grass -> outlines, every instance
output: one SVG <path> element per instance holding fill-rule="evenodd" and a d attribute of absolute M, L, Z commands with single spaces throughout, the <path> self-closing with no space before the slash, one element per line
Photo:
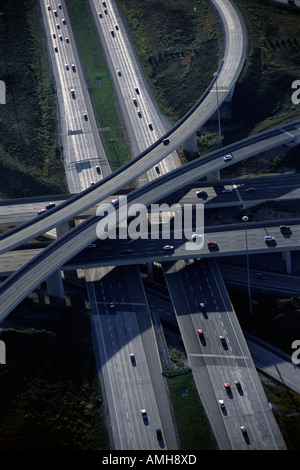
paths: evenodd
<path fill-rule="evenodd" d="M 33 196 L 43 194 L 54 194 L 66 192 L 64 169 L 61 161 L 60 149 L 58 143 L 58 130 L 54 96 L 48 73 L 46 57 L 42 44 L 36 5 L 33 0 L 29 0 L 25 3 L 20 0 L 4 0 L 1 4 L 0 29 L 0 75 L 6 86 L 6 105 L 1 105 L 0 112 L 0 196 L 4 198 Z"/>
<path fill-rule="evenodd" d="M 96 118 L 100 129 L 108 129 L 100 132 L 100 137 L 108 157 L 112 171 L 116 170 L 130 159 L 129 151 L 120 117 L 116 103 L 111 78 L 108 72 L 98 33 L 95 26 L 87 0 L 69 0 L 67 6 L 76 40 L 84 67 L 88 82 L 89 90 Z"/>
<path fill-rule="evenodd" d="M 191 371 L 175 374 L 167 378 L 167 383 L 170 394 L 179 436 L 182 450 L 216 450 L 216 442 L 206 415 L 199 397 Z"/>
<path fill-rule="evenodd" d="M 185 114 L 206 89 L 212 79 L 213 72 L 217 71 L 221 46 L 221 38 L 217 20 L 208 3 L 204 0 L 162 0 L 158 2 L 151 0 L 140 2 L 136 0 L 119 0 L 121 9 L 133 38 L 140 61 L 157 100 L 163 112 L 175 121 Z"/>
<path fill-rule="evenodd" d="M 76 307 L 61 308 L 25 302 L 1 324 L 1 339 L 6 343 L 7 365 L 0 367 L 0 385 L 1 391 L 0 414 L 0 450 L 103 450 L 109 448 L 108 439 L 103 417 L 101 389 L 95 374 L 94 356 L 90 339 L 90 327 L 89 318 L 76 295 Z"/>

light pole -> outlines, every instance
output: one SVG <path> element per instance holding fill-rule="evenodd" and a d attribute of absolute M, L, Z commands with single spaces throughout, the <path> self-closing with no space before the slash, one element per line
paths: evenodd
<path fill-rule="evenodd" d="M 216 82 L 216 91 L 217 101 L 218 119 L 219 133 L 220 149 L 222 146 L 222 138 L 221 129 L 220 112 L 219 106 L 218 89 L 217 81 L 218 77 L 218 73 L 216 71 L 213 75 L 216 79 L 215 84 Z"/>
<path fill-rule="evenodd" d="M 247 233 L 247 229 L 246 225 L 249 219 L 249 217 L 247 216 L 243 216 L 242 219 L 245 225 L 245 232 L 246 250 L 247 268 L 247 279 L 248 289 L 249 307 L 249 313 L 251 317 L 252 315 L 252 305 L 251 298 L 250 279 L 249 263 L 248 244 Z"/>

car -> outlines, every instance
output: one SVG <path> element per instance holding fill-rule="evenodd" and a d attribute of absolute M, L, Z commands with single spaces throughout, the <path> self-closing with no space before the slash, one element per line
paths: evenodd
<path fill-rule="evenodd" d="M 52 35 L 54 39 L 56 38 L 56 34 L 54 32 Z"/>
<path fill-rule="evenodd" d="M 58 4 L 59 9 L 62 9 L 62 5 L 60 4 Z"/>
<path fill-rule="evenodd" d="M 50 12 L 51 8 L 51 7 L 48 3 L 47 8 Z"/>
<path fill-rule="evenodd" d="M 61 41 L 63 41 L 63 39 L 62 35 L 59 35 L 60 42 Z"/>
<path fill-rule="evenodd" d="M 106 6 L 106 2 L 103 0 L 102 3 L 105 8 Z"/>
<path fill-rule="evenodd" d="M 107 15 L 108 14 L 107 9 L 104 9 L 104 13 Z"/>
<path fill-rule="evenodd" d="M 68 44 L 69 42 L 69 38 L 67 37 L 66 36 L 65 40 Z"/>
<path fill-rule="evenodd" d="M 274 236 L 266 235 L 268 236 L 264 236 L 264 239 L 266 243 L 275 242 L 276 240 Z"/>
<path fill-rule="evenodd" d="M 218 247 L 218 244 L 216 242 L 212 241 L 208 241 L 207 244 L 208 248 L 214 248 Z"/>
<path fill-rule="evenodd" d="M 162 432 L 160 428 L 157 428 L 156 431 L 156 435 L 158 440 L 161 440 L 162 438 Z"/>
<path fill-rule="evenodd" d="M 236 388 L 240 390 L 242 387 L 241 388 L 241 383 L 239 381 L 235 380 L 235 384 Z"/>
<path fill-rule="evenodd" d="M 291 231 L 290 226 L 284 225 L 280 225 L 280 229 L 281 233 L 283 231 L 290 231 L 290 229 Z"/>
<path fill-rule="evenodd" d="M 110 302 L 109 305 L 109 306 L 111 309 L 115 308 L 115 306 L 114 302 Z"/>
<path fill-rule="evenodd" d="M 203 330 L 201 329 L 197 329 L 197 332 L 200 337 L 203 337 Z"/>
<path fill-rule="evenodd" d="M 219 400 L 219 404 L 221 408 L 225 408 L 224 400 L 220 399 Z"/>
<path fill-rule="evenodd" d="M 92 180 L 90 183 L 91 186 L 95 184 L 94 180 L 93 182 Z"/>
<path fill-rule="evenodd" d="M 222 343 L 225 343 L 226 341 L 224 336 L 220 335 L 219 338 Z"/>
<path fill-rule="evenodd" d="M 54 50 L 57 54 L 58 50 L 58 47 L 56 46 L 55 45 Z"/>
<path fill-rule="evenodd" d="M 99 14 L 100 19 L 101 18 L 103 17 L 103 16 L 101 12 Z"/>
<path fill-rule="evenodd" d="M 140 88 L 136 87 L 134 88 L 136 93 L 139 94 L 139 89 Z"/>
<path fill-rule="evenodd" d="M 163 140 L 163 144 L 166 145 L 167 145 L 171 142 L 170 141 L 168 138 L 164 138 Z"/>
<path fill-rule="evenodd" d="M 113 36 L 114 38 L 115 34 L 113 30 L 110 31 L 112 36 Z"/>
<path fill-rule="evenodd" d="M 200 310 L 203 311 L 205 310 L 205 303 L 204 302 L 200 302 L 199 307 L 200 305 Z"/>
<path fill-rule="evenodd" d="M 53 12 L 56 17 L 58 16 L 57 10 L 54 10 Z"/>
<path fill-rule="evenodd" d="M 63 17 L 62 22 L 65 26 L 66 25 L 66 21 Z"/>
<path fill-rule="evenodd" d="M 73 88 L 71 88 L 71 94 L 73 98 L 74 100 L 75 98 L 75 92 Z"/>
<path fill-rule="evenodd" d="M 248 433 L 247 432 L 247 430 L 245 426 L 243 424 L 241 427 L 240 425 L 241 432 L 244 434 Z"/>
<path fill-rule="evenodd" d="M 118 198 L 114 198 L 116 199 L 112 199 L 111 203 L 112 201 L 112 204 L 115 204 L 118 200 Z"/>
<path fill-rule="evenodd" d="M 87 113 L 83 113 L 84 120 L 86 120 L 87 122 L 88 118 Z"/>
<path fill-rule="evenodd" d="M 153 130 L 153 127 L 151 123 L 148 123 L 148 126 L 151 131 Z"/>
<path fill-rule="evenodd" d="M 69 64 L 65 64 L 66 71 L 67 70 L 69 70 Z"/>
<path fill-rule="evenodd" d="M 233 159 L 233 156 L 230 154 L 227 155 L 223 157 L 224 162 L 225 162 L 229 161 Z"/>
<path fill-rule="evenodd" d="M 98 174 L 101 174 L 101 171 L 100 166 L 97 166 L 95 167 Z"/>
<path fill-rule="evenodd" d="M 72 64 L 72 68 L 73 72 L 76 72 L 76 68 L 75 64 Z"/>
<path fill-rule="evenodd" d="M 207 191 L 203 190 L 198 190 L 197 189 L 196 194 L 198 197 L 203 197 L 207 196 Z"/>
<path fill-rule="evenodd" d="M 117 30 L 119 30 L 119 27 L 116 23 L 115 28 Z"/>
<path fill-rule="evenodd" d="M 121 72 L 122 71 L 118 70 L 117 71 L 118 76 L 121 76 Z"/>
<path fill-rule="evenodd" d="M 38 215 L 40 215 L 44 213 L 45 211 L 46 213 L 46 209 L 42 208 L 44 209 L 40 209 L 42 210 L 38 211 Z"/>
<path fill-rule="evenodd" d="M 136 107 L 138 106 L 138 104 L 136 98 L 133 98 L 133 102 Z"/>
<path fill-rule="evenodd" d="M 46 210 L 50 210 L 50 209 L 55 207 L 55 203 L 49 203 L 45 206 Z"/>
<path fill-rule="evenodd" d="M 245 188 L 245 192 L 255 192 L 256 190 L 256 188 L 254 187 L 250 187 L 246 189 Z"/>
<path fill-rule="evenodd" d="M 56 24 L 57 29 L 60 29 L 60 25 L 58 24 Z"/>
<path fill-rule="evenodd" d="M 132 364 L 136 363 L 135 362 L 135 357 L 133 353 L 130 353 L 130 359 Z"/>
<path fill-rule="evenodd" d="M 222 193 L 230 193 L 234 190 L 227 188 L 226 188 L 222 190 Z"/>
<path fill-rule="evenodd" d="M 146 421 L 148 419 L 147 414 L 147 413 L 146 409 L 141 409 L 141 412 L 143 420 Z"/>
<path fill-rule="evenodd" d="M 160 170 L 158 164 L 157 166 L 156 164 L 155 169 L 158 175 L 159 173 L 160 175 Z"/>
<path fill-rule="evenodd" d="M 137 112 L 137 114 L 141 119 L 142 115 L 140 110 L 139 109 Z"/>
<path fill-rule="evenodd" d="M 166 251 L 170 250 L 174 250 L 174 246 L 170 245 L 164 245 L 163 248 L 163 250 L 167 250 Z"/>
<path fill-rule="evenodd" d="M 227 392 L 231 392 L 231 388 L 229 383 L 224 383 L 224 386 Z"/>

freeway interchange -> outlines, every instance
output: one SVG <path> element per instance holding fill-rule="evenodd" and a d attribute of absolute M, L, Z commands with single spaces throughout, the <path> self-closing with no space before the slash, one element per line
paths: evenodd
<path fill-rule="evenodd" d="M 299 120 L 235 143 L 178 168 L 170 168 L 166 162 L 164 173 L 158 177 L 153 172 L 153 167 L 173 152 L 198 129 L 216 110 L 214 80 L 208 92 L 197 104 L 172 130 L 164 134 L 163 130 L 149 142 L 149 126 L 145 134 L 145 121 L 142 134 L 139 127 L 143 122 L 137 118 L 131 92 L 123 98 L 136 134 L 138 154 L 132 161 L 112 174 L 101 167 L 101 178 L 94 182 L 96 160 L 91 160 L 91 154 L 104 153 L 97 136 L 86 148 L 84 144 L 85 133 L 90 137 L 98 134 L 88 131 L 84 132 L 85 126 L 94 126 L 90 103 L 86 103 L 87 94 L 82 91 L 80 66 L 75 62 L 76 55 L 67 58 L 67 49 L 73 50 L 71 29 L 68 34 L 69 41 L 59 39 L 65 46 L 62 55 L 60 49 L 52 50 L 57 73 L 64 76 L 59 93 L 65 106 L 64 132 L 67 137 L 68 149 L 66 168 L 71 171 L 68 179 L 75 195 L 48 212 L 15 228 L 0 238 L 0 253 L 4 253 L 69 220 L 110 196 L 127 185 L 149 172 L 149 181 L 128 195 L 130 203 L 141 203 L 148 207 L 152 203 L 163 199 L 196 179 L 201 178 L 265 150 L 282 145 L 297 145 L 300 137 Z M 234 325 L 233 332 L 229 334 L 226 343 L 230 348 L 230 355 L 225 355 L 219 337 L 214 338 L 213 329 L 219 321 L 216 315 L 210 316 L 211 323 L 204 335 L 205 343 L 213 342 L 210 352 L 204 351 L 204 342 L 195 333 L 197 326 L 188 308 L 184 319 L 194 325 L 190 327 L 182 323 L 182 330 L 187 335 L 186 344 L 197 347 L 188 351 L 197 383 L 198 370 L 205 374 L 204 389 L 199 385 L 199 392 L 212 419 L 213 428 L 221 448 L 285 448 L 256 376 L 255 370 L 230 304 L 224 290 L 218 301 L 227 304 L 221 319 L 223 331 L 228 331 Z M 122 387 L 128 380 L 135 381 L 135 370 L 129 361 L 130 351 L 136 348 L 138 364 L 145 353 L 144 371 L 149 368 L 149 373 L 139 379 L 150 393 L 147 397 L 152 414 L 149 428 L 141 427 L 142 419 L 140 415 L 128 422 L 134 423 L 135 437 L 124 431 L 124 410 L 120 415 L 116 407 L 122 399 L 112 392 L 114 414 L 113 419 L 116 429 L 116 448 L 146 447 L 157 448 L 153 425 L 160 427 L 160 420 L 163 415 L 162 429 L 167 429 L 170 415 L 164 415 L 165 403 L 158 356 L 153 357 L 154 338 L 149 338 L 148 326 L 143 325 L 137 311 L 132 315 L 132 304 L 144 310 L 146 303 L 141 291 L 141 297 L 129 302 L 131 306 L 125 311 L 132 330 L 132 335 L 124 339 L 126 349 L 123 356 L 123 347 L 110 348 L 104 339 L 112 325 L 113 317 L 109 304 L 119 316 L 126 303 L 122 298 L 104 302 L 105 310 L 94 287 L 100 282 L 103 293 L 118 290 L 104 284 L 110 279 L 112 284 L 116 282 L 117 270 L 107 268 L 119 262 L 110 258 L 108 266 L 88 273 L 90 298 L 95 306 L 95 325 L 102 340 L 99 347 L 104 347 L 106 383 L 110 382 L 111 390 L 116 390 L 114 382 L 123 375 Z M 4 318 L 31 292 L 42 282 L 72 259 L 91 243 L 95 242 L 98 217 L 92 216 L 59 238 L 6 280 L 0 287 L 1 308 L 0 317 Z M 215 0 L 214 4 L 222 14 L 225 27 L 226 45 L 224 58 L 217 80 L 224 80 L 220 96 L 220 103 L 227 97 L 243 66 L 245 53 L 245 35 L 238 17 L 230 2 L 224 2 L 222 6 Z M 130 66 L 129 54 L 124 52 L 124 41 L 120 41 L 121 54 L 114 58 L 113 53 L 118 50 L 115 41 L 120 32 L 119 21 L 110 19 L 112 14 L 116 15 L 113 2 L 109 2 L 109 21 L 101 28 L 118 80 L 127 78 L 130 82 L 141 83 Z M 230 400 L 220 411 L 218 401 L 220 395 L 219 380 L 228 366 L 234 384 L 234 374 L 238 374 L 243 385 L 250 384 L 249 388 L 230 391 L 237 400 Z M 174 257 L 167 255 L 168 263 L 164 266 L 171 286 L 181 259 L 186 256 L 180 250 Z M 176 440 L 171 432 L 164 432 L 166 448 L 176 448 Z M 251 432 L 243 435 L 236 417 L 243 415 Z M 57 32 L 69 23 L 62 23 L 58 29 L 56 17 L 62 18 L 58 8 L 58 16 L 51 16 L 50 27 Z M 114 365 L 110 368 L 110 361 L 115 358 L 126 362 L 125 368 Z M 127 284 L 119 285 L 120 292 L 133 293 L 134 289 Z M 213 387 L 216 399 L 212 402 L 205 401 L 205 397 Z M 125 266 L 128 281 L 134 277 L 134 267 Z M 209 260 L 204 267 L 211 277 L 216 275 Z M 118 200 L 114 206 L 119 213 L 119 221 L 126 221 L 126 214 L 120 212 Z M 148 261 L 142 247 L 141 258 L 132 257 L 135 263 Z M 219 233 L 223 244 L 230 245 L 227 233 Z M 124 404 L 129 403 L 130 388 L 124 389 Z M 145 116 L 148 111 L 146 98 L 140 112 Z M 230 154 L 234 158 L 228 163 L 224 161 L 224 156 Z M 157 246 L 154 245 L 152 261 L 156 261 Z M 291 241 L 297 245 L 299 238 L 298 231 Z M 255 422 L 257 413 L 262 417 L 263 424 Z M 97 19 L 102 23 L 97 2 L 96 11 Z M 173 296 L 173 302 L 182 302 L 184 295 L 177 299 Z M 157 121 L 151 121 L 150 116 L 146 119 L 156 128 Z M 234 20 L 237 28 L 231 28 L 227 25 Z M 122 66 L 115 61 L 127 57 Z M 138 145 L 141 134 L 146 137 L 142 144 Z M 131 408 L 129 414 L 136 415 L 138 410 Z M 67 72 L 71 72 L 72 79 L 65 79 Z M 149 375 L 153 389 L 153 394 L 149 388 Z M 52 1 L 50 10 L 51 14 L 56 2 Z M 137 394 L 142 393 L 140 387 L 135 387 Z M 120 90 L 120 94 L 128 90 L 126 86 Z M 228 246 L 227 253 L 236 251 Z M 165 145 L 164 138 L 169 139 L 169 145 Z M 238 236 L 242 247 L 244 238 Z M 44 18 L 47 12 L 42 4 Z M 258 250 L 266 249 L 259 244 Z M 71 81 L 74 94 L 70 90 Z M 73 59 L 76 64 L 73 71 Z M 143 321 L 149 317 L 145 314 Z M 206 365 L 213 360 L 210 367 Z M 232 365 L 231 360 L 238 361 Z M 148 431 L 151 427 L 151 438 Z"/>

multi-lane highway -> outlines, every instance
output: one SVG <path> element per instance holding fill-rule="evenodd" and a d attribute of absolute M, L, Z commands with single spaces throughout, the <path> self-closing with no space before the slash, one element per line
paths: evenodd
<path fill-rule="evenodd" d="M 57 100 L 59 112 L 59 121 L 64 158 L 65 170 L 68 186 L 71 193 L 78 193 L 95 182 L 110 174 L 110 167 L 101 141 L 92 109 L 92 106 L 84 79 L 81 64 L 75 43 L 67 9 L 57 2 L 53 0 L 46 3 L 41 1 L 40 8 L 46 35 L 46 41 L 49 51 L 49 55 L 56 86 Z"/>
<path fill-rule="evenodd" d="M 248 348 L 225 287 L 215 262 L 207 260 L 187 265 L 182 261 L 164 263 L 163 267 L 173 306 L 184 343 L 188 359 L 192 369 L 199 394 L 206 409 L 215 435 L 221 449 L 241 450 L 246 449 L 284 449 L 285 445 L 264 393 Z M 245 426 L 246 432 L 242 432 L 241 426 Z M 216 285 L 217 289 L 212 288 Z"/>
<path fill-rule="evenodd" d="M 169 144 L 167 146 L 160 138 L 148 149 L 119 171 L 96 184 L 85 192 L 43 215 L 32 223 L 1 237 L 1 253 L 28 240 L 69 219 L 110 195 L 112 182 L 115 191 L 123 187 L 130 181 L 136 179 L 173 151 L 192 134 L 212 115 L 217 106 L 214 99 L 216 88 L 210 87 L 211 95 L 207 94 L 183 120 L 168 133 Z M 227 151 L 233 155 L 229 164 L 240 161 L 266 148 L 270 148 L 283 144 L 295 143 L 300 134 L 299 123 L 292 124 L 238 144 L 229 148 L 202 158 L 201 161 L 172 171 L 140 189 L 133 192 L 131 196 L 131 202 L 138 202 L 147 205 L 166 196 L 197 178 L 218 170 L 227 165 L 224 160 Z M 97 218 L 92 217 L 46 249 L 1 286 L 1 318 L 5 317 L 17 304 L 43 280 L 96 238 Z M 227 97 L 241 69 L 245 51 L 244 36 L 238 16 L 230 2 L 221 2 L 212 0 L 224 16 L 226 43 L 224 62 L 218 77 L 218 84 L 220 88 L 220 103 Z M 110 30 L 109 41 L 115 40 L 115 30 Z M 72 102 L 76 100 L 75 87 L 73 94 L 70 88 Z M 76 160 L 75 167 L 77 171 L 82 162 Z M 120 221 L 125 220 L 127 215 L 121 214 Z M 75 114 L 82 112 L 78 107 Z M 83 183 L 86 187 L 87 180 Z"/>
<path fill-rule="evenodd" d="M 137 267 L 133 266 L 121 268 L 100 268 L 91 273 L 92 281 L 87 284 L 90 300 L 93 312 L 93 322 L 98 342 L 99 354 L 102 370 L 102 377 L 105 383 L 105 392 L 110 412 L 110 423 L 114 440 L 114 449 L 177 449 L 178 445 L 170 409 L 169 399 L 162 373 L 161 365 L 146 297 Z M 162 440 L 157 438 L 156 429 L 161 429 L 163 436 Z M 141 409 L 146 409 L 147 418 L 143 419 Z"/>

